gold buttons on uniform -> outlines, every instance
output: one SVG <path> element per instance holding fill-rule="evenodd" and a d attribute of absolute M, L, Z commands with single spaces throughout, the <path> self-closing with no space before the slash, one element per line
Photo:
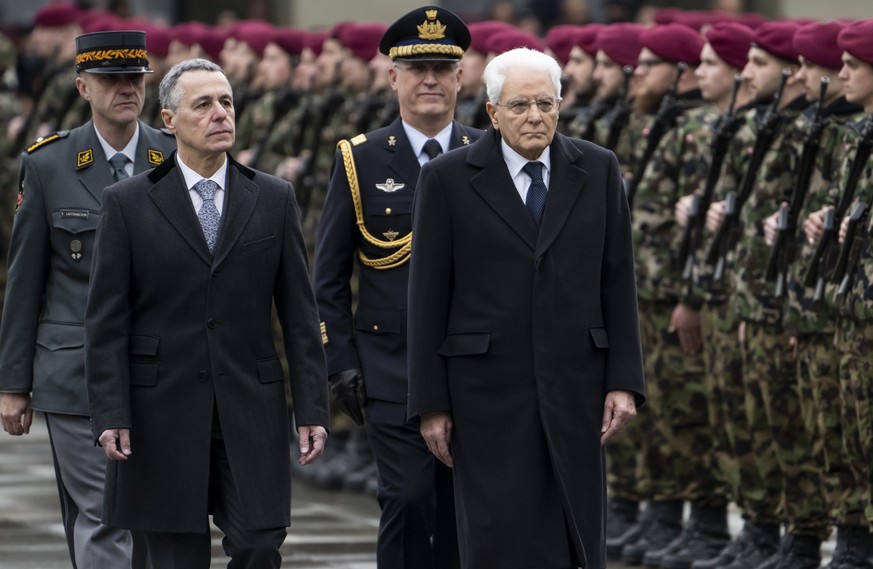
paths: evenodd
<path fill-rule="evenodd" d="M 388 215 L 390 215 L 392 212 L 391 208 L 386 208 L 385 210 L 385 214 Z"/>

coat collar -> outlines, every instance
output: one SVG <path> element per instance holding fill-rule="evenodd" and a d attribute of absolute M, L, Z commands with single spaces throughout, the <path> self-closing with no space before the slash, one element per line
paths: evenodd
<path fill-rule="evenodd" d="M 148 178 L 155 184 L 148 192 L 158 208 L 176 230 L 189 244 L 198 256 L 205 262 L 213 266 L 219 266 L 238 240 L 242 232 L 252 215 L 256 204 L 259 188 L 253 180 L 255 172 L 241 165 L 229 155 L 228 181 L 225 206 L 219 235 L 214 254 L 210 254 L 188 192 L 176 167 L 175 152 L 149 174 Z"/>
<path fill-rule="evenodd" d="M 570 212 L 585 184 L 585 171 L 579 166 L 583 153 L 571 140 L 559 133 L 555 134 L 551 147 L 551 170 L 548 196 L 539 232 L 516 191 L 501 152 L 499 131 L 492 127 L 472 146 L 467 158 L 468 164 L 482 170 L 471 178 L 472 186 L 488 204 L 539 257 L 550 247 L 567 221 Z"/>

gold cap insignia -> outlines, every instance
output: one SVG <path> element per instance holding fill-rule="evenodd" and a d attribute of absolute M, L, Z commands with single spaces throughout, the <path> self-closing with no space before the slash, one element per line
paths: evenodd
<path fill-rule="evenodd" d="M 389 136 L 388 141 L 388 145 L 394 147 L 392 146 L 396 146 L 396 141 L 397 143 L 395 136 L 391 135 L 393 136 Z"/>
<path fill-rule="evenodd" d="M 152 149 L 148 149 L 147 154 L 148 158 L 148 162 L 156 166 L 162 164 L 164 160 L 164 156 L 162 152 L 158 150 Z"/>
<path fill-rule="evenodd" d="M 465 145 L 469 145 L 470 143 L 469 137 L 465 135 L 463 136 L 462 137 L 462 144 Z"/>
<path fill-rule="evenodd" d="M 446 26 L 441 24 L 436 18 L 437 16 L 437 10 L 428 10 L 426 13 L 427 19 L 420 25 L 416 27 L 419 33 L 419 38 L 423 40 L 439 40 L 445 38 Z"/>
<path fill-rule="evenodd" d="M 385 183 L 379 184 L 375 184 L 377 188 L 387 193 L 392 193 L 401 189 L 405 187 L 405 183 L 396 184 L 392 178 L 388 178 Z"/>
<path fill-rule="evenodd" d="M 77 157 L 77 169 L 80 169 L 89 165 L 94 162 L 92 149 L 88 149 L 83 151 L 78 152 Z"/>

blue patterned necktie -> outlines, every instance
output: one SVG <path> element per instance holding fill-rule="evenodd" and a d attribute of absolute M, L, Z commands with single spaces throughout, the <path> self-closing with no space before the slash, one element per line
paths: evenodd
<path fill-rule="evenodd" d="M 543 164 L 537 161 L 527 162 L 522 169 L 531 179 L 531 183 L 528 189 L 525 204 L 528 211 L 535 224 L 539 227 L 542 217 L 548 191 L 545 185 L 542 175 Z"/>
<path fill-rule="evenodd" d="M 118 152 L 108 160 L 113 170 L 112 171 L 113 177 L 116 182 L 129 177 L 128 173 L 126 172 L 125 167 L 130 161 L 128 157 L 122 153 Z"/>
<path fill-rule="evenodd" d="M 216 207 L 214 199 L 215 193 L 219 188 L 218 184 L 212 180 L 202 179 L 193 186 L 202 199 L 202 203 L 197 215 L 202 227 L 203 233 L 210 253 L 212 253 L 216 242 L 220 225 L 220 215 Z"/>

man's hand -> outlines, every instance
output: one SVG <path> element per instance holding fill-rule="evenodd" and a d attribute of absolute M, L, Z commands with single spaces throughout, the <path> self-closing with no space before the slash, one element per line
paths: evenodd
<path fill-rule="evenodd" d="M 300 457 L 298 461 L 300 465 L 308 465 L 315 461 L 322 455 L 328 436 L 326 429 L 321 426 L 316 426 L 304 425 L 298 427 Z"/>
<path fill-rule="evenodd" d="M 342 412 L 349 416 L 358 426 L 364 426 L 364 418 L 363 409 L 367 401 L 367 397 L 363 377 L 360 369 L 354 368 L 340 372 L 329 377 L 330 392 Z"/>
<path fill-rule="evenodd" d="M 699 351 L 702 347 L 703 343 L 701 325 L 700 313 L 686 306 L 679 304 L 674 308 L 668 330 L 668 332 L 677 334 L 682 351 L 687 354 L 693 354 Z"/>
<path fill-rule="evenodd" d="M 843 218 L 840 225 L 839 234 L 839 238 L 838 240 L 841 245 L 845 242 L 848 232 L 848 228 L 849 224 L 850 216 L 846 215 Z"/>
<path fill-rule="evenodd" d="M 779 220 L 780 212 L 778 211 L 765 218 L 763 226 L 764 232 L 764 242 L 770 247 L 775 246 L 779 232 Z M 782 205 L 788 205 L 784 201 Z"/>
<path fill-rule="evenodd" d="M 634 396 L 631 392 L 623 391 L 611 391 L 606 394 L 601 432 L 602 433 L 600 441 L 602 445 L 607 442 L 610 438 L 624 428 L 636 414 L 636 409 Z"/>
<path fill-rule="evenodd" d="M 30 404 L 30 395 L 27 393 L 2 393 L 0 396 L 0 420 L 2 420 L 3 429 L 10 435 L 17 436 L 28 434 L 32 423 L 33 411 Z"/>
<path fill-rule="evenodd" d="M 127 460 L 132 454 L 129 429 L 123 428 L 119 429 L 108 429 L 103 432 L 98 439 L 99 444 L 103 447 L 105 453 L 108 459 L 113 460 Z"/>
<path fill-rule="evenodd" d="M 422 435 L 430 451 L 442 462 L 449 467 L 453 467 L 453 460 L 451 455 L 450 446 L 451 436 L 453 424 L 450 412 L 440 411 L 425 414 L 421 416 L 420 429 Z"/>
<path fill-rule="evenodd" d="M 807 241 L 810 246 L 817 246 L 819 242 L 820 242 L 824 232 L 824 218 L 827 211 L 833 209 L 832 206 L 828 205 L 815 212 L 811 213 L 804 222 L 803 228 Z"/>
<path fill-rule="evenodd" d="M 717 232 L 723 221 L 725 216 L 725 201 L 718 202 L 713 202 L 706 214 L 706 222 L 705 227 L 711 232 Z"/>
<path fill-rule="evenodd" d="M 694 195 L 687 195 L 679 199 L 674 208 L 674 214 L 677 224 L 683 228 L 687 226 L 691 209 L 691 205 L 695 197 Z"/>

